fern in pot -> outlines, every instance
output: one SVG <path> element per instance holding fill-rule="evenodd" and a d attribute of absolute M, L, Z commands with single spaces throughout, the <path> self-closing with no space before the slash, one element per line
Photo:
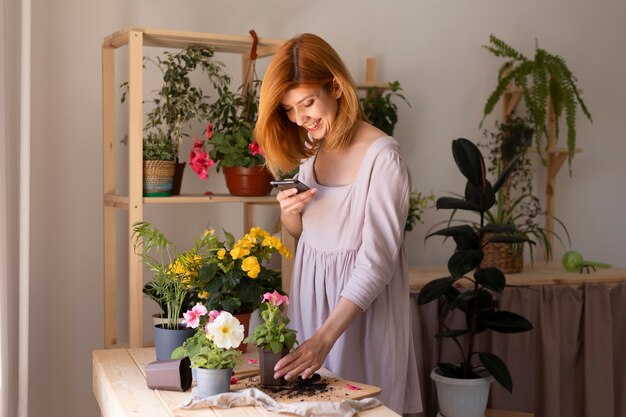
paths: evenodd
<path fill-rule="evenodd" d="M 494 379 L 511 393 L 513 387 L 511 375 L 504 361 L 492 352 L 476 351 L 477 336 L 488 330 L 504 333 L 526 332 L 532 329 L 531 322 L 516 313 L 500 310 L 494 294 L 502 293 L 506 285 L 505 275 L 496 267 L 480 267 L 484 254 L 484 246 L 494 242 L 525 242 L 525 237 L 493 235 L 484 241 L 484 234 L 506 232 L 507 225 L 486 224 L 486 212 L 496 204 L 496 194 L 513 170 L 518 158 L 512 160 L 493 185 L 486 178 L 485 162 L 479 149 L 469 140 L 462 138 L 452 141 L 452 151 L 457 167 L 467 180 L 463 197 L 442 197 L 437 200 L 437 209 L 465 210 L 476 213 L 479 217 L 478 228 L 466 224 L 442 228 L 428 235 L 427 239 L 433 236 L 453 237 L 457 247 L 447 264 L 449 275 L 429 282 L 419 293 L 417 302 L 421 305 L 438 300 L 442 304 L 440 321 L 443 329 L 436 337 L 451 341 L 459 348 L 459 360 L 454 363 L 439 362 L 437 367 L 430 375 L 436 383 L 440 410 L 447 417 L 482 417 L 486 408 L 490 384 Z M 465 328 L 450 328 L 448 313 L 457 310 L 465 315 Z M 478 396 L 467 395 L 465 390 L 459 390 L 458 385 L 468 388 L 477 388 Z M 456 288 L 462 281 L 469 282 L 469 287 Z M 452 394 L 445 389 L 452 387 Z M 454 401 L 446 403 L 451 397 Z M 461 408 L 454 409 L 455 404 Z"/>

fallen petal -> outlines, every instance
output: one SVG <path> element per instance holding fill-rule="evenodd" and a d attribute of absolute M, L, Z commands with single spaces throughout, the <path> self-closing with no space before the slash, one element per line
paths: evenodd
<path fill-rule="evenodd" d="M 233 384 L 237 384 L 239 381 L 237 377 L 236 376 L 232 376 L 231 379 L 230 383 Z"/>
<path fill-rule="evenodd" d="M 249 364 L 257 364 L 258 362 L 258 360 L 254 359 L 248 359 L 247 362 Z"/>
<path fill-rule="evenodd" d="M 363 388 L 361 387 L 350 384 L 346 384 L 346 387 L 350 390 L 360 390 Z"/>

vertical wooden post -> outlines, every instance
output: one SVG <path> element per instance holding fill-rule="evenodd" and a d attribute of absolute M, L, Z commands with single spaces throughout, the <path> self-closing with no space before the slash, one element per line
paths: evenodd
<path fill-rule="evenodd" d="M 103 199 L 108 195 L 114 195 L 116 183 L 115 168 L 115 103 L 114 68 L 114 51 L 113 47 L 102 45 L 102 85 L 103 105 L 102 112 L 103 124 L 102 128 L 103 140 Z M 104 303 L 104 347 L 112 347 L 117 343 L 116 320 L 116 249 L 115 228 L 116 210 L 113 205 L 103 204 L 103 231 L 104 243 L 103 247 Z"/>
<path fill-rule="evenodd" d="M 373 83 L 377 81 L 377 60 L 374 58 L 367 58 L 366 61 L 366 80 L 367 82 L 371 82 Z"/>
<path fill-rule="evenodd" d="M 143 161 L 142 152 L 143 148 L 142 133 L 143 122 L 142 95 L 143 43 L 143 33 L 138 31 L 130 31 L 129 36 L 129 164 L 129 218 L 128 230 L 129 278 L 129 341 L 130 347 L 143 347 L 143 309 L 142 298 L 143 280 L 142 265 L 140 256 L 136 254 L 130 239 L 134 222 L 142 221 L 143 215 Z"/>

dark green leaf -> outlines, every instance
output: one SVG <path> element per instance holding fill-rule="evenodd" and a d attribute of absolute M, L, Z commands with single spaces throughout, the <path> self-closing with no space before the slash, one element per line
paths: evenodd
<path fill-rule="evenodd" d="M 438 338 L 455 337 L 459 337 L 469 333 L 469 329 L 456 329 L 454 330 L 450 330 L 439 333 L 434 337 Z"/>
<path fill-rule="evenodd" d="M 453 285 L 457 278 L 449 277 L 445 277 L 443 278 L 439 278 L 429 282 L 421 289 L 418 295 L 418 304 L 422 305 L 430 302 L 439 298 Z"/>
<path fill-rule="evenodd" d="M 473 270 L 479 266 L 482 260 L 484 255 L 482 251 L 474 250 L 461 250 L 454 253 L 448 261 L 448 269 L 452 277 L 460 277 Z"/>
<path fill-rule="evenodd" d="M 481 188 L 484 186 L 485 177 L 486 173 L 484 161 L 479 149 L 474 143 L 464 138 L 460 138 L 452 141 L 452 150 L 455 162 L 463 175 L 476 187 Z"/>
<path fill-rule="evenodd" d="M 478 352 L 478 355 L 481 362 L 494 379 L 499 383 L 508 391 L 512 393 L 513 385 L 511 375 L 505 363 L 496 355 L 486 352 Z"/>
<path fill-rule="evenodd" d="M 515 313 L 504 311 L 493 311 L 491 312 L 487 312 L 481 315 L 481 319 L 487 327 L 494 331 L 502 333 L 517 333 L 526 332 L 532 330 L 533 328 L 532 324 L 525 318 Z"/>
<path fill-rule="evenodd" d="M 503 273 L 498 268 L 490 267 L 480 269 L 475 273 L 474 277 L 479 284 L 488 288 L 496 292 L 500 293 L 504 290 L 506 283 L 506 279 Z"/>
<path fill-rule="evenodd" d="M 436 206 L 437 209 L 457 209 L 475 211 L 480 211 L 480 206 L 471 202 L 462 199 L 451 197 L 441 197 L 437 199 Z"/>

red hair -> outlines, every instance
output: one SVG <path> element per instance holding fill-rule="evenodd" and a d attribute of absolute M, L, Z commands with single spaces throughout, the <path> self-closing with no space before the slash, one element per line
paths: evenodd
<path fill-rule="evenodd" d="M 268 168 L 276 176 L 292 170 L 300 164 L 302 160 L 311 157 L 316 151 L 316 147 L 308 138 L 305 129 L 290 121 L 280 105 L 283 96 L 288 90 L 299 87 L 310 88 L 322 88 L 330 92 L 334 81 L 340 88 L 342 93 L 338 101 L 337 117 L 325 139 L 325 144 L 330 150 L 339 149 L 349 144 L 356 130 L 358 120 L 364 118 L 355 86 L 351 76 L 338 54 L 328 43 L 318 36 L 306 33 L 293 38 L 281 46 L 270 63 L 261 84 L 258 117 L 254 133 L 255 140 L 259 143 L 263 150 Z"/>

